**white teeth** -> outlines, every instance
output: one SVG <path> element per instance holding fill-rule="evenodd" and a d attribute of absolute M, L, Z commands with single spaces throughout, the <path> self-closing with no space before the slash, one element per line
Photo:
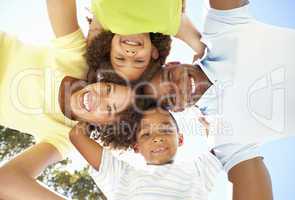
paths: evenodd
<path fill-rule="evenodd" d="M 89 100 L 89 93 L 86 93 L 83 98 L 83 102 L 84 106 L 87 111 L 90 111 Z"/>
<path fill-rule="evenodd" d="M 195 93 L 196 89 L 196 85 L 194 79 L 192 78 L 190 78 L 191 82 L 192 89 L 192 93 Z"/>
<path fill-rule="evenodd" d="M 157 149 L 153 151 L 153 153 L 157 153 L 161 152 L 165 150 L 165 148 L 161 147 L 162 148 L 157 148 Z"/>
<path fill-rule="evenodd" d="M 123 42 L 129 45 L 137 46 L 141 45 L 139 42 L 135 42 L 127 40 Z"/>

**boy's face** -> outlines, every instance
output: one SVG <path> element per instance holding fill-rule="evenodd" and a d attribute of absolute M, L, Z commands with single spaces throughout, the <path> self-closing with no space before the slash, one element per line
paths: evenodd
<path fill-rule="evenodd" d="M 173 160 L 173 159 L 176 154 L 178 146 L 182 145 L 183 139 L 182 135 L 178 133 L 176 125 L 174 121 L 168 112 L 163 110 L 154 109 L 144 113 L 143 119 L 141 120 L 139 133 L 138 131 L 137 136 L 137 142 L 134 148 L 136 152 L 140 153 L 145 159 L 148 165 L 149 164 L 159 165 L 163 164 L 168 163 Z"/>

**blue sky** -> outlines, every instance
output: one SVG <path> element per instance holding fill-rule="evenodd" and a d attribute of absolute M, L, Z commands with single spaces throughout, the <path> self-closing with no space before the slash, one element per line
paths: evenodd
<path fill-rule="evenodd" d="M 26 0 L 28 1 L 11 0 L 1 2 L 0 9 L 0 30 L 8 32 L 17 35 L 24 41 L 36 43 L 47 43 L 49 39 L 53 37 L 47 17 L 45 1 Z M 295 151 L 295 138 L 289 138 L 264 145 L 261 149 L 265 157 L 265 161 L 272 177 L 275 200 L 293 200 L 295 195 L 293 188 L 295 176 L 295 156 L 291 154 Z M 295 29 L 295 11 L 294 13 L 295 4 L 294 0 L 282 0 L 278 1 L 272 0 L 263 0 L 255 1 L 253 0 L 251 4 L 251 10 L 256 18 L 263 22 Z M 207 3 L 203 0 L 187 0 L 187 12 L 196 26 L 202 31 L 202 20 L 205 14 Z M 173 47 L 169 60 L 180 60 L 184 62 L 191 62 L 192 51 L 181 42 L 174 40 Z M 80 24 L 85 31 L 86 29 L 86 22 L 83 17 L 86 13 L 84 7 L 89 5 L 89 0 L 78 0 L 78 12 Z M 182 152 L 191 152 L 194 146 L 198 146 L 198 150 L 206 149 L 206 144 L 202 138 L 193 138 L 195 142 L 191 142 L 188 136 L 188 143 Z M 211 198 L 214 199 L 221 199 L 222 187 L 214 194 L 220 194 L 219 198 Z"/>
<path fill-rule="evenodd" d="M 265 145 L 260 149 L 265 157 L 265 162 L 270 172 L 272 179 L 274 195 L 274 200 L 293 200 L 295 195 L 294 187 L 295 171 L 295 157 L 292 152 L 295 152 L 295 137 L 276 141 Z M 282 0 L 278 1 L 272 0 L 260 0 L 258 1 L 252 1 L 251 10 L 256 18 L 263 22 L 271 24 L 295 29 L 295 14 L 294 10 L 295 6 L 295 2 L 292 0 Z"/>

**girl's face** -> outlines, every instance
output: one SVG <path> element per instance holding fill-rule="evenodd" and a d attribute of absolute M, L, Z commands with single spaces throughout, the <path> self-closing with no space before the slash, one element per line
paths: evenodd
<path fill-rule="evenodd" d="M 115 34 L 112 40 L 111 49 L 111 62 L 114 69 L 120 75 L 128 80 L 135 80 L 139 79 L 148 66 L 151 59 L 157 59 L 159 55 L 158 56 L 158 51 L 152 44 L 150 38 L 149 33 L 145 33 L 141 34 L 138 34 L 125 36 L 121 35 Z"/>
<path fill-rule="evenodd" d="M 159 55 L 158 51 L 153 45 L 151 41 L 149 33 L 144 33 L 140 34 L 128 35 L 124 35 L 115 34 L 112 40 L 111 47 L 111 54 L 110 52 L 111 63 L 115 71 L 121 76 L 127 80 L 135 80 L 139 79 L 148 66 L 151 59 L 158 59 Z M 90 21 L 89 30 L 87 40 L 88 47 L 94 39 L 103 31 L 103 29 L 99 22 L 94 18 Z"/>
<path fill-rule="evenodd" d="M 77 116 L 78 120 L 95 124 L 106 123 L 116 120 L 117 114 L 124 110 L 131 104 L 134 97 L 132 90 L 128 87 L 115 84 L 111 83 L 104 83 L 100 82 L 89 85 L 78 91 L 72 94 L 70 100 L 70 106 L 73 113 Z"/>

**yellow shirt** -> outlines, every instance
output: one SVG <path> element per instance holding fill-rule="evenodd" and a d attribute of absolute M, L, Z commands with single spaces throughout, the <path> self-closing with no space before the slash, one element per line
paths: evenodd
<path fill-rule="evenodd" d="M 60 83 L 65 76 L 72 76 L 78 78 L 85 79 L 88 68 L 84 56 L 86 49 L 86 43 L 84 38 L 82 32 L 79 30 L 71 34 L 53 40 L 52 47 L 38 47 L 23 44 L 15 38 L 0 32 L 0 124 L 7 127 L 31 134 L 36 138 L 37 142 L 46 142 L 52 144 L 65 157 L 69 150 L 73 148 L 68 138 L 68 134 L 71 128 L 75 123 L 65 118 L 60 110 L 58 103 L 58 96 Z"/>
<path fill-rule="evenodd" d="M 141 33 L 155 32 L 170 35 L 175 35 L 178 31 L 180 23 L 182 8 L 182 0 L 92 0 L 91 10 L 103 27 L 104 29 L 109 30 L 114 33 L 125 35 Z"/>

